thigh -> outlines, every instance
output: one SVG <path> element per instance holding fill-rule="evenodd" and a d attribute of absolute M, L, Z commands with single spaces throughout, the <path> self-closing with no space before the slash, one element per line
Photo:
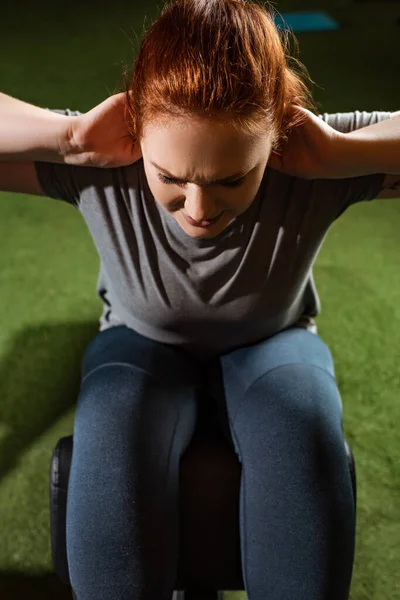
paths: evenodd
<path fill-rule="evenodd" d="M 124 443 L 127 448 L 137 443 L 150 448 L 157 447 L 161 454 L 168 455 L 170 444 L 175 444 L 180 454 L 192 437 L 197 418 L 197 397 L 200 378 L 200 368 L 195 359 L 177 348 L 151 340 L 124 326 L 110 328 L 97 334 L 87 346 L 82 362 L 82 378 L 74 422 L 74 448 L 84 444 L 87 452 L 90 440 L 99 452 L 100 444 L 109 455 L 111 439 L 115 444 L 117 454 Z"/>
<path fill-rule="evenodd" d="M 201 381 L 201 366 L 195 358 L 178 347 L 152 340 L 125 326 L 116 326 L 97 334 L 88 345 L 85 351 L 82 362 L 82 381 L 96 369 L 113 364 L 130 365 L 162 382 L 178 385 L 181 383 L 199 386 Z"/>
<path fill-rule="evenodd" d="M 253 413 L 251 418 L 262 418 L 259 405 L 255 405 L 254 394 L 248 393 L 258 388 L 265 397 L 264 404 L 270 408 L 276 396 L 282 404 L 282 390 L 287 390 L 283 395 L 287 402 L 277 409 L 308 413 L 312 419 L 312 413 L 323 411 L 329 415 L 329 420 L 342 421 L 342 403 L 335 377 L 334 363 L 331 352 L 325 342 L 317 335 L 303 328 L 292 327 L 257 343 L 242 347 L 221 355 L 210 364 L 207 371 L 207 385 L 209 392 L 214 398 L 218 406 L 219 421 L 226 436 L 231 443 L 231 426 L 240 410 L 245 407 L 247 413 Z M 320 399 L 320 407 L 315 406 L 316 398 Z M 275 391 L 276 385 L 280 388 L 279 395 Z M 301 387 L 302 393 L 297 393 Z M 273 378 L 272 371 L 276 371 Z"/>

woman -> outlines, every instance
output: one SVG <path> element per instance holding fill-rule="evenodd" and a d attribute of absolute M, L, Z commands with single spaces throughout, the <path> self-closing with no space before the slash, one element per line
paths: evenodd
<path fill-rule="evenodd" d="M 342 426 L 342 405 L 329 348 L 318 335 L 313 317 L 319 313 L 319 300 L 312 280 L 312 266 L 331 223 L 353 203 L 375 198 L 383 183 L 383 172 L 356 178 L 334 152 L 345 133 L 390 118 L 391 112 L 355 113 L 315 116 L 313 100 L 300 76 L 289 66 L 284 37 L 275 27 L 273 11 L 244 0 L 184 0 L 167 4 L 141 44 L 133 76 L 127 78 L 126 89 L 85 114 L 67 110 L 9 108 L 9 119 L 14 115 L 15 128 L 2 153 L 2 161 L 17 156 L 33 160 L 37 181 L 29 191 L 71 203 L 83 214 L 102 261 L 97 290 L 104 304 L 99 333 L 86 348 L 74 425 L 74 447 L 69 484 L 67 515 L 67 551 L 71 582 L 78 600 L 169 599 L 174 589 L 178 552 L 178 506 L 179 462 L 193 435 L 197 418 L 197 391 L 207 389 L 224 433 L 242 464 L 240 523 L 243 575 L 249 600 L 346 600 L 349 594 L 355 547 L 355 509 Z"/>

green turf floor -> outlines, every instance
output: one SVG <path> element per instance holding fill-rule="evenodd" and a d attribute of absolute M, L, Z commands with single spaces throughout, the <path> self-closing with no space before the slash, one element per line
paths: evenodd
<path fill-rule="evenodd" d="M 41 197 L 0 193 L 0 296 L 1 316 L 0 339 L 0 600 L 57 600 L 71 597 L 69 589 L 60 583 L 53 570 L 50 551 L 48 484 L 50 458 L 59 438 L 72 433 L 82 351 L 97 330 L 101 304 L 95 293 L 99 261 L 93 242 L 79 213 L 64 203 Z M 355 457 L 357 472 L 357 536 L 351 600 L 400 600 L 400 239 L 400 199 L 367 201 L 352 207 L 333 225 L 316 261 L 314 273 L 323 309 L 318 321 L 319 333 L 332 350 L 344 408 L 344 431 Z M 13 1 L 2 7 L 0 23 L 0 91 L 40 106 L 86 111 L 114 93 L 124 66 L 132 63 L 144 26 L 157 15 L 162 2 L 32 2 Z M 324 112 L 400 110 L 400 27 L 394 24 L 400 16 L 400 2 L 302 1 L 273 2 L 279 12 L 323 8 L 342 25 L 338 31 L 297 34 L 302 61 L 318 86 L 312 90 Z M 243 592 L 226 593 L 229 600 L 246 597 Z"/>

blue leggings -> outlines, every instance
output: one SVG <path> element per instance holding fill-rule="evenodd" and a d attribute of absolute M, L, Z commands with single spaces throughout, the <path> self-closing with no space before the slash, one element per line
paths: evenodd
<path fill-rule="evenodd" d="M 331 353 L 320 337 L 300 327 L 291 327 L 267 339 L 203 361 L 173 346 L 153 341 L 124 326 L 119 326 L 98 333 L 86 348 L 82 363 L 82 378 L 74 423 L 73 453 L 69 483 L 66 520 L 67 552 L 71 583 L 78 600 L 171 600 L 176 576 L 178 549 L 178 494 L 180 458 L 192 438 L 198 417 L 197 390 L 206 386 L 210 393 L 222 430 L 234 448 L 242 467 L 240 499 L 240 530 L 243 577 L 248 600 L 347 600 L 352 576 L 355 542 L 355 512 L 351 479 L 342 426 L 342 404 L 336 381 Z"/>

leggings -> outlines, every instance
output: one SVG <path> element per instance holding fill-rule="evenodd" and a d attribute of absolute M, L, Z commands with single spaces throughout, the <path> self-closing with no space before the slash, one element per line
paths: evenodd
<path fill-rule="evenodd" d="M 71 584 L 77 600 L 171 600 L 176 581 L 178 553 L 178 504 L 180 459 L 193 436 L 198 416 L 197 393 L 200 388 L 208 390 L 222 430 L 241 462 L 240 505 L 240 536 L 243 579 L 248 600 L 347 600 L 351 583 L 355 544 L 355 511 L 351 478 L 342 425 L 342 403 L 335 378 L 333 360 L 329 349 L 319 336 L 295 325 L 261 341 L 206 360 L 199 359 L 177 347 L 151 340 L 124 326 L 117 326 L 98 333 L 86 348 L 82 362 L 82 377 L 74 421 L 73 450 L 68 491 L 66 520 L 67 554 Z"/>

